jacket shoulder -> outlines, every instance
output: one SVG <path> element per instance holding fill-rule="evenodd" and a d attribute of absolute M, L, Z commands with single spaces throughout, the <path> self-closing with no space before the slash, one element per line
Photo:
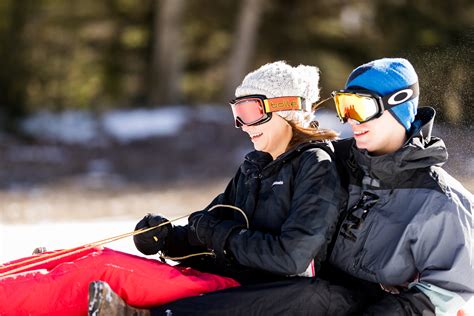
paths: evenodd
<path fill-rule="evenodd" d="M 430 178 L 432 179 L 435 190 L 440 192 L 444 195 L 450 200 L 453 200 L 458 203 L 467 204 L 474 205 L 473 195 L 457 180 L 453 177 L 446 171 L 440 167 L 434 166 L 430 168 Z"/>
<path fill-rule="evenodd" d="M 335 151 L 333 145 L 329 142 L 311 142 L 307 147 L 303 148 L 300 159 L 303 161 L 311 161 L 316 163 L 318 162 L 325 161 L 334 162 L 336 158 L 335 155 Z"/>
<path fill-rule="evenodd" d="M 353 146 L 354 142 L 354 138 L 344 138 L 346 139 L 335 140 L 337 141 L 332 141 L 332 144 L 334 148 L 334 151 L 338 159 L 342 159 L 344 157 L 348 157 L 352 146 Z"/>

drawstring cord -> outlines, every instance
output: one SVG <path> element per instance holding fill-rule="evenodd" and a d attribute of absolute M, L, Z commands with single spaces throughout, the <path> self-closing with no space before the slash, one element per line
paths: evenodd
<path fill-rule="evenodd" d="M 191 214 L 187 214 L 182 216 L 166 221 L 154 226 L 137 230 L 103 239 L 92 243 L 90 243 L 77 247 L 65 249 L 50 253 L 46 253 L 37 255 L 25 260 L 5 265 L 0 267 L 0 272 L 3 270 L 0 274 L 0 278 L 9 275 L 24 271 L 39 265 L 88 250 L 92 248 L 100 246 L 131 236 L 137 235 L 171 223 L 178 220 L 189 216 Z M 243 216 L 246 222 L 248 229 L 249 227 L 249 222 L 245 213 L 239 208 L 235 206 L 222 204 L 216 204 L 207 211 L 211 211 L 218 207 L 226 207 L 240 212 Z M 214 252 L 202 252 L 180 257 L 170 257 L 162 256 L 162 258 L 172 260 L 181 260 L 192 257 L 202 255 L 210 255 L 215 256 Z M 20 265 L 23 265 L 18 268 L 13 268 Z M 24 265 L 26 263 L 30 263 L 28 265 Z"/>

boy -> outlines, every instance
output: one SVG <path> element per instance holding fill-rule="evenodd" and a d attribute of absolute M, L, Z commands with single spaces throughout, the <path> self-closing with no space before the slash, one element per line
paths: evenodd
<path fill-rule="evenodd" d="M 409 61 L 399 58 L 384 58 L 359 66 L 349 76 L 344 90 L 332 92 L 340 120 L 350 123 L 355 137 L 340 142 L 336 147 L 336 154 L 346 178 L 349 193 L 348 208 L 340 226 L 330 259 L 332 265 L 357 278 L 380 284 L 381 288 L 393 294 L 380 298 L 367 310 L 367 314 L 419 314 L 429 312 L 453 314 L 472 297 L 474 292 L 473 229 L 473 195 L 441 168 L 448 156 L 442 139 L 430 136 L 435 110 L 428 107 L 417 108 L 419 91 L 417 75 Z"/>

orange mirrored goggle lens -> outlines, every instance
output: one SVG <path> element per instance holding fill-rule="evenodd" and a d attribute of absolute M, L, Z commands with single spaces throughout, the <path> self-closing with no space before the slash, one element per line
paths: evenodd
<path fill-rule="evenodd" d="M 361 123 L 367 121 L 376 116 L 380 113 L 380 109 L 376 100 L 372 97 L 368 96 L 363 96 L 358 94 L 339 92 L 333 92 L 333 97 L 335 102 L 337 113 L 341 121 L 346 122 L 349 118 L 357 121 Z"/>

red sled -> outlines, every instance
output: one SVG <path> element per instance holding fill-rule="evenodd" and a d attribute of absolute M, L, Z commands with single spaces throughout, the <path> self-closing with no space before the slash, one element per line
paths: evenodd
<path fill-rule="evenodd" d="M 0 265 L 0 286 L 0 316 L 13 315 L 17 316 L 26 315 L 87 315 L 88 305 L 88 286 L 90 282 L 98 280 L 107 282 L 110 286 L 127 304 L 140 308 L 147 308 L 167 303 L 179 299 L 219 290 L 240 285 L 236 280 L 208 273 L 204 273 L 190 268 L 170 266 L 157 260 L 145 258 L 106 248 L 94 247 L 71 251 L 70 255 L 63 255 L 65 251 L 58 251 L 61 255 L 55 258 L 53 253 L 45 253 L 40 256 L 47 255 L 45 260 L 39 260 L 41 264 L 33 263 L 36 256 L 21 259 Z M 26 271 L 11 274 L 7 272 L 20 269 L 25 266 Z"/>

